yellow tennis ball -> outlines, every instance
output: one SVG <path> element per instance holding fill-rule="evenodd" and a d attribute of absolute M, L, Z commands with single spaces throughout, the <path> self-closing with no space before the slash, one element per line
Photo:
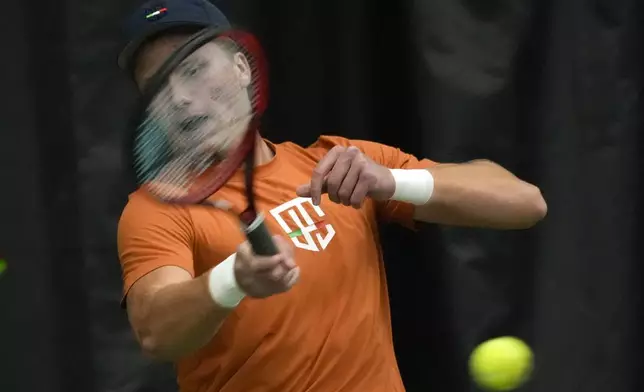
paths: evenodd
<path fill-rule="evenodd" d="M 513 337 L 499 337 L 483 342 L 473 350 L 469 362 L 470 373 L 475 382 L 482 388 L 492 391 L 510 391 L 519 387 L 530 377 L 533 366 L 533 355 L 529 346 L 520 339 Z"/>

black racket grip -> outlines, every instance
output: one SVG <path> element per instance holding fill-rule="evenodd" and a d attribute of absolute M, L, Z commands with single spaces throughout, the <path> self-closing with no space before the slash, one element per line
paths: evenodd
<path fill-rule="evenodd" d="M 272 239 L 272 237 L 265 224 L 263 215 L 260 214 L 249 226 L 244 229 L 249 242 L 250 243 L 255 254 L 261 256 L 272 256 L 278 254 L 279 252 L 277 247 Z"/>

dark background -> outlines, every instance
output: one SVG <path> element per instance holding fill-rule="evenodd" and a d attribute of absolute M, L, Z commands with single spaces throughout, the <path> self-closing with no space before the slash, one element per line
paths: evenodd
<path fill-rule="evenodd" d="M 478 342 L 494 336 L 512 334 L 527 340 L 535 349 L 537 366 L 534 378 L 522 391 L 547 392 L 634 392 L 644 390 L 642 352 L 642 237 L 643 163 L 638 153 L 642 149 L 644 6 L 641 0 L 354 0 L 302 1 L 229 0 L 216 4 L 261 37 L 271 62 L 272 102 L 264 135 L 277 142 L 290 139 L 307 145 L 322 133 L 376 140 L 443 162 L 489 157 L 540 186 L 549 204 L 548 218 L 536 228 L 522 233 L 430 227 L 416 234 L 392 227 L 384 229 L 398 360 L 409 391 L 475 391 L 466 374 L 467 355 Z M 123 183 L 122 146 L 127 115 L 135 98 L 132 86 L 116 67 L 119 21 L 136 0 L 66 0 L 3 2 L 1 80 L 5 104 L 0 105 L 0 174 L 2 181 L 0 212 L 0 255 L 9 261 L 9 269 L 0 279 L 0 392 L 173 392 L 172 368 L 148 363 L 140 355 L 118 304 L 121 286 L 115 247 L 115 227 L 129 189 Z"/>

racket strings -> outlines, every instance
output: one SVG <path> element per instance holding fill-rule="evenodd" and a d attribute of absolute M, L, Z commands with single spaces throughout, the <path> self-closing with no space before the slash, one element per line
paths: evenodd
<path fill-rule="evenodd" d="M 174 199 L 182 197 L 200 184 L 200 180 L 209 169 L 220 162 L 226 160 L 228 152 L 241 140 L 255 114 L 253 110 L 261 99 L 257 86 L 258 77 L 254 70 L 258 63 L 246 52 L 245 57 L 251 72 L 250 82 L 244 87 L 237 72 L 233 72 L 232 64 L 233 54 L 240 49 L 232 40 L 225 38 L 221 47 L 228 51 L 228 64 L 218 58 L 219 64 L 209 57 L 214 52 L 199 49 L 182 61 L 170 75 L 166 83 L 151 101 L 136 136 L 134 166 L 137 176 L 153 193 L 165 199 Z"/>

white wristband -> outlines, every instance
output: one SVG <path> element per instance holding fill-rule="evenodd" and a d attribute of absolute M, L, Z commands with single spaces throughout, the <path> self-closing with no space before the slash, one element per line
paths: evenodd
<path fill-rule="evenodd" d="M 391 198 L 391 200 L 406 202 L 416 205 L 423 205 L 429 201 L 434 191 L 434 178 L 429 171 L 422 169 L 412 169 L 408 170 L 402 169 L 390 169 L 395 181 L 395 190 L 394 194 Z"/>
<path fill-rule="evenodd" d="M 245 296 L 244 292 L 240 288 L 237 283 L 234 270 L 234 265 L 237 254 L 233 254 L 226 259 L 211 270 L 209 274 L 208 287 L 211 297 L 216 303 L 222 307 L 231 309 L 237 306 Z"/>

